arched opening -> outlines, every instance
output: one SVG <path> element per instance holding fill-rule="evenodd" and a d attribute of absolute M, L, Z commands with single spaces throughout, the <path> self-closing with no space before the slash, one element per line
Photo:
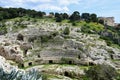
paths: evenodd
<path fill-rule="evenodd" d="M 94 66 L 94 63 L 93 62 L 89 62 L 89 66 Z"/>
<path fill-rule="evenodd" d="M 67 62 L 70 64 L 72 64 L 72 61 Z"/>
<path fill-rule="evenodd" d="M 29 50 L 24 50 L 24 55 L 26 58 L 27 55 L 27 51 Z"/>
<path fill-rule="evenodd" d="M 78 58 L 79 59 L 82 57 L 79 55 Z"/>
<path fill-rule="evenodd" d="M 14 49 L 10 49 L 10 53 L 16 53 Z"/>
<path fill-rule="evenodd" d="M 22 63 L 20 67 L 24 68 L 24 63 L 23 65 Z"/>
<path fill-rule="evenodd" d="M 22 34 L 18 34 L 17 39 L 18 40 L 24 41 L 22 40 L 24 40 L 24 36 Z"/>
<path fill-rule="evenodd" d="M 15 47 L 15 50 L 17 50 L 17 47 Z"/>
<path fill-rule="evenodd" d="M 49 64 L 52 64 L 54 62 L 51 60 L 49 60 Z"/>
<path fill-rule="evenodd" d="M 114 59 L 113 55 L 110 55 L 111 59 Z"/>
<path fill-rule="evenodd" d="M 38 58 L 40 58 L 40 55 L 38 55 Z"/>
<path fill-rule="evenodd" d="M 65 71 L 64 74 L 64 76 L 69 76 L 68 72 Z"/>
<path fill-rule="evenodd" d="M 31 66 L 32 66 L 32 62 L 29 62 L 28 65 Z"/>

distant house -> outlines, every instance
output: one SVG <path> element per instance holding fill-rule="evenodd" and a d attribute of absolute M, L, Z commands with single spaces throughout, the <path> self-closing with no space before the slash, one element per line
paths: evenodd
<path fill-rule="evenodd" d="M 98 17 L 98 20 L 103 20 L 104 21 L 104 25 L 112 26 L 116 26 L 115 25 L 114 21 L 115 23 L 114 18 L 115 17 Z"/>

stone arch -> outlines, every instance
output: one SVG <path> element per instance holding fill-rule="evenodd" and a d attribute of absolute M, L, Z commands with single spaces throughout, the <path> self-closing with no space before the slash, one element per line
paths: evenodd
<path fill-rule="evenodd" d="M 82 58 L 80 57 L 82 56 L 78 55 L 78 59 Z"/>
<path fill-rule="evenodd" d="M 49 64 L 53 64 L 53 60 L 49 60 Z"/>
<path fill-rule="evenodd" d="M 28 65 L 31 66 L 32 66 L 32 62 L 29 62 Z"/>
<path fill-rule="evenodd" d="M 64 76 L 69 76 L 69 74 L 66 70 L 64 73 Z"/>
<path fill-rule="evenodd" d="M 19 33 L 17 36 L 17 40 L 19 40 L 23 41 L 24 40 L 24 36 L 23 35 Z"/>
<path fill-rule="evenodd" d="M 73 62 L 72 61 L 68 61 L 68 64 L 72 64 Z"/>
<path fill-rule="evenodd" d="M 94 66 L 95 64 L 93 62 L 89 62 L 89 66 Z"/>
<path fill-rule="evenodd" d="M 37 54 L 38 58 L 42 57 L 39 55 L 38 55 Z"/>
<path fill-rule="evenodd" d="M 112 54 L 110 55 L 111 59 L 114 59 L 114 56 Z"/>
<path fill-rule="evenodd" d="M 21 64 L 21 67 L 24 68 L 24 64 Z"/>
<path fill-rule="evenodd" d="M 29 50 L 24 50 L 24 55 L 26 58 L 27 55 L 27 51 Z"/>

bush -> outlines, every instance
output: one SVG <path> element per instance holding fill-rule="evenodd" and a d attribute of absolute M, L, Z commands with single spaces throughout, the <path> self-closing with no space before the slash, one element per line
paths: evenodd
<path fill-rule="evenodd" d="M 66 27 L 63 32 L 63 34 L 68 35 L 69 35 L 70 32 L 69 27 Z"/>
<path fill-rule="evenodd" d="M 92 67 L 88 70 L 86 72 L 86 76 L 91 80 L 115 80 L 116 76 L 117 78 L 118 73 L 117 72 L 114 68 L 109 65 L 101 64 L 103 65 L 97 65 Z"/>
<path fill-rule="evenodd" d="M 27 28 L 27 25 L 21 24 L 20 27 L 23 28 Z"/>
<path fill-rule="evenodd" d="M 7 32 L 7 30 L 6 26 L 2 26 L 1 28 L 0 26 L 0 35 L 6 34 Z"/>
<path fill-rule="evenodd" d="M 51 38 L 48 36 L 42 36 L 41 38 L 41 42 L 46 42 Z"/>
<path fill-rule="evenodd" d="M 76 26 L 78 25 L 74 22 L 73 21 L 72 26 Z"/>
<path fill-rule="evenodd" d="M 56 17 L 56 22 L 62 22 L 62 18 L 60 17 Z"/>

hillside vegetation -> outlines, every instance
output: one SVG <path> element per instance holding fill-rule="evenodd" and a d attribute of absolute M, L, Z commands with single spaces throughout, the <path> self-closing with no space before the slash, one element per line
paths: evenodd
<path fill-rule="evenodd" d="M 66 13 L 55 13 L 51 12 L 47 16 L 45 12 L 26 9 L 20 8 L 4 8 L 0 7 L 0 39 L 1 37 L 0 44 L 0 56 L 2 56 L 7 60 L 13 61 L 14 63 L 10 62 L 11 66 L 16 66 L 21 69 L 25 70 L 29 70 L 29 69 L 34 68 L 38 70 L 41 74 L 35 73 L 38 72 L 33 69 L 33 72 L 27 72 L 23 75 L 18 71 L 11 71 L 8 75 L 1 67 L 0 69 L 0 73 L 5 73 L 1 75 L 0 74 L 0 78 L 4 75 L 9 76 L 6 78 L 5 76 L 4 79 L 6 79 L 12 77 L 12 79 L 23 78 L 26 80 L 27 76 L 30 80 L 42 80 L 55 80 L 53 79 L 62 80 L 119 80 L 120 78 L 120 63 L 119 65 L 120 59 L 120 29 L 119 24 L 117 27 L 105 25 L 104 24 L 103 22 L 98 20 L 98 18 L 96 14 L 84 13 L 81 14 L 77 11 L 73 12 L 70 16 Z M 6 63 L 2 63 L 1 65 L 4 64 L 4 68 Z"/>

